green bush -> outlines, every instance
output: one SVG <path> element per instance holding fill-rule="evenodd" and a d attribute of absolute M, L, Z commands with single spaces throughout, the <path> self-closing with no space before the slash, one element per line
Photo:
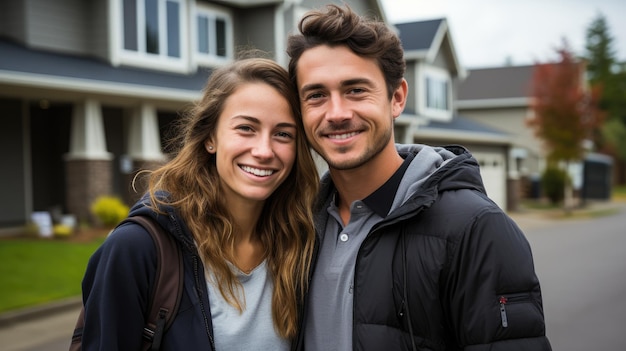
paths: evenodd
<path fill-rule="evenodd" d="M 564 191 L 565 185 L 569 180 L 567 173 L 563 170 L 554 166 L 547 167 L 542 175 L 541 182 L 543 190 L 544 195 L 549 199 L 552 204 L 557 204 L 564 200 Z"/>
<path fill-rule="evenodd" d="M 104 225 L 112 227 L 128 216 L 130 208 L 119 198 L 114 196 L 100 196 L 91 204 L 91 213 L 98 218 L 99 221 Z"/>

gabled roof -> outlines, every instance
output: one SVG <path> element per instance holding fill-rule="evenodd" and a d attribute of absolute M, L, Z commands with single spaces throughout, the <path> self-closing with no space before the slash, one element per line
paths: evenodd
<path fill-rule="evenodd" d="M 444 19 L 434 19 L 425 21 L 406 23 L 396 24 L 404 50 L 408 53 L 416 51 L 429 51 L 433 45 L 433 42 L 438 31 L 441 26 Z"/>
<path fill-rule="evenodd" d="M 446 18 L 422 21 L 396 24 L 395 26 L 398 30 L 400 39 L 402 43 L 407 61 L 412 60 L 423 60 L 429 63 L 433 63 L 440 51 L 446 51 L 450 54 L 451 64 L 450 71 L 462 78 L 466 75 L 465 71 L 459 62 Z"/>
<path fill-rule="evenodd" d="M 0 39 L 0 51 L 2 55 L 0 62 L 0 85 L 11 84 L 45 88 L 52 86 L 60 88 L 59 84 L 71 90 L 87 90 L 91 93 L 119 94 L 127 96 L 149 96 L 162 99 L 187 100 L 192 97 L 199 97 L 202 89 L 211 72 L 207 69 L 201 69 L 191 74 L 180 74 L 126 67 L 115 67 L 104 61 L 96 59 L 29 49 L 6 40 Z"/>
<path fill-rule="evenodd" d="M 530 97 L 530 86 L 533 74 L 533 65 L 525 66 L 510 66 L 491 68 L 468 70 L 468 75 L 464 81 L 460 83 L 458 90 L 458 100 L 496 99 L 503 98 L 526 98 Z"/>

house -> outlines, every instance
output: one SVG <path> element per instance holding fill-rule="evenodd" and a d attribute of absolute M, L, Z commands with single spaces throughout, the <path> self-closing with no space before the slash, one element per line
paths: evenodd
<path fill-rule="evenodd" d="M 467 79 L 459 86 L 458 93 L 457 106 L 459 113 L 471 120 L 485 124 L 510 134 L 513 145 L 508 156 L 512 160 L 507 171 L 510 177 L 528 180 L 539 176 L 545 165 L 545 153 L 541 140 L 536 137 L 533 130 L 527 124 L 527 120 L 533 116 L 531 89 L 533 70 L 532 64 L 522 66 L 509 66 L 486 68 L 469 70 Z"/>
<path fill-rule="evenodd" d="M 467 73 L 458 60 L 447 19 L 434 19 L 426 21 L 396 24 L 404 48 L 407 65 L 406 78 L 409 84 L 409 96 L 405 112 L 396 122 L 396 138 L 401 142 L 411 142 L 435 145 L 460 144 L 468 148 L 479 162 L 482 177 L 489 197 L 505 210 L 515 210 L 517 198 L 514 185 L 510 185 L 506 172 L 511 144 L 510 137 L 508 133 L 466 118 L 457 110 L 458 88 L 466 78 Z"/>
<path fill-rule="evenodd" d="M 0 108 L 3 112 L 0 142 L 5 154 L 2 180 L 0 184 L 0 228 L 19 227 L 28 222 L 33 212 L 48 211 L 54 215 L 73 214 L 81 221 L 90 221 L 89 205 L 100 195 L 115 194 L 132 203 L 141 193 L 132 190 L 130 184 L 138 170 L 152 167 L 166 159 L 164 152 L 170 126 L 201 94 L 201 90 L 213 68 L 233 60 L 240 48 L 256 48 L 264 51 L 280 63 L 286 64 L 286 34 L 295 30 L 298 20 L 306 10 L 324 5 L 327 1 L 235 0 L 208 1 L 198 0 L 17 0 L 0 2 Z M 358 12 L 385 18 L 379 0 L 347 1 Z"/>
<path fill-rule="evenodd" d="M 43 0 L 0 2 L 0 107 L 3 111 L 0 144 L 5 151 L 4 170 L 0 187 L 0 228 L 19 227 L 28 222 L 33 212 L 50 211 L 54 217 L 70 213 L 83 222 L 92 221 L 89 206 L 100 195 L 115 194 L 131 204 L 142 192 L 141 181 L 136 192 L 130 184 L 140 169 L 148 169 L 166 160 L 168 134 L 172 123 L 201 96 L 201 89 L 213 69 L 233 60 L 241 48 L 261 49 L 284 66 L 287 62 L 285 47 L 287 35 L 295 30 L 299 19 L 309 9 L 322 6 L 329 1 L 233 0 L 208 1 L 198 0 L 61 0 L 52 2 Z M 397 25 L 407 56 L 407 76 L 411 94 L 405 113 L 397 120 L 397 141 L 439 144 L 460 143 L 468 147 L 479 160 L 489 195 L 504 209 L 507 205 L 506 179 L 502 171 L 510 145 L 505 134 L 465 119 L 457 113 L 455 105 L 458 86 L 466 74 L 457 58 L 446 19 Z M 358 13 L 386 19 L 379 0 L 345 1 Z"/>

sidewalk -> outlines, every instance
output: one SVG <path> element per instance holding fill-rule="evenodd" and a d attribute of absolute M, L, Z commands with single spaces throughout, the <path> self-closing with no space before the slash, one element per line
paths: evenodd
<path fill-rule="evenodd" d="M 40 306 L 0 314 L 0 343 L 3 351 L 59 351 L 68 349 L 76 320 L 78 316 L 82 302 L 80 296 Z"/>
<path fill-rule="evenodd" d="M 0 314 L 0 342 L 3 351 L 63 351 L 68 349 L 76 319 L 80 310 L 81 302 L 79 296 L 65 300 L 52 303 L 47 305 Z M 562 210 L 539 210 L 525 209 L 508 214 L 524 231 L 535 228 L 558 225 L 567 221 L 591 218 L 599 216 L 620 213 L 626 213 L 626 202 L 621 201 L 615 202 L 598 202 L 581 209 L 574 209 L 569 217 L 565 217 Z"/>

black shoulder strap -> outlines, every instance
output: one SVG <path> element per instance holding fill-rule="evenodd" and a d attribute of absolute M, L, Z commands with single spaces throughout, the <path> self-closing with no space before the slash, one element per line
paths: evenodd
<path fill-rule="evenodd" d="M 174 238 L 170 235 L 151 217 L 143 216 L 130 216 L 117 225 L 119 226 L 130 221 L 143 226 L 152 236 L 157 252 L 157 266 L 154 283 L 148 308 L 148 315 L 144 329 L 144 341 L 142 350 L 159 350 L 164 332 L 169 328 L 178 310 L 183 286 L 183 265 L 181 252 Z M 81 350 L 82 340 L 82 332 L 84 325 L 84 306 L 82 307 L 77 321 L 69 351 Z"/>

